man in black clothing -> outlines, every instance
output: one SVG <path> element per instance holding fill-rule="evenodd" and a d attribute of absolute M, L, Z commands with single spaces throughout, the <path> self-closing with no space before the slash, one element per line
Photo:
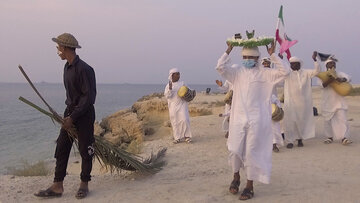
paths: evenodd
<path fill-rule="evenodd" d="M 75 127 L 78 133 L 77 141 L 78 139 L 79 151 L 82 159 L 81 172 L 80 176 L 81 180 L 79 189 L 75 196 L 78 198 L 83 198 L 87 196 L 89 190 L 88 187 L 88 183 L 91 179 L 92 161 L 94 153 L 93 142 L 94 144 L 94 129 L 95 113 L 94 106 L 96 95 L 96 83 L 94 69 L 79 58 L 75 51 L 76 48 L 81 48 L 74 36 L 68 33 L 60 34 L 57 38 L 52 38 L 53 41 L 57 43 L 58 56 L 63 60 L 68 60 L 65 65 L 63 78 L 66 91 L 66 108 L 64 114 L 64 121 L 57 142 L 55 154 L 56 162 L 54 182 L 47 190 L 42 190 L 35 194 L 35 196 L 44 197 L 60 197 L 64 191 L 63 186 L 63 181 L 66 174 L 66 170 L 73 141 L 68 135 L 66 130 Z"/>

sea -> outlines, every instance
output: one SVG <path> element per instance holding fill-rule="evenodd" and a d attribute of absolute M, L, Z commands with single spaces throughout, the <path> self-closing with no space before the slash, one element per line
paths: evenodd
<path fill-rule="evenodd" d="M 21 96 L 44 109 L 48 110 L 43 103 L 32 89 L 27 83 L 0 83 L 0 174 L 4 174 L 8 173 L 8 168 L 17 168 L 22 167 L 25 162 L 31 164 L 40 161 L 53 159 L 57 137 L 60 129 L 59 125 L 55 123 L 48 117 L 18 99 Z M 142 96 L 154 93 L 160 93 L 164 91 L 165 84 L 97 84 L 97 94 L 95 106 L 96 116 L 97 121 L 122 109 L 129 108 Z M 65 91 L 63 84 L 43 83 L 34 84 L 37 89 L 51 107 L 61 115 L 65 108 Z M 217 85 L 193 85 L 189 84 L 190 89 L 194 89 L 198 92 L 202 92 L 209 88 L 213 91 L 217 90 Z"/>

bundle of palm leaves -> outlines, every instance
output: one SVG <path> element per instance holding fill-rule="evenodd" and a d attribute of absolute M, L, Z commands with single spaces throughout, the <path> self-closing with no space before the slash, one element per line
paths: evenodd
<path fill-rule="evenodd" d="M 95 136 L 95 144 L 94 142 L 95 156 L 96 158 L 103 167 L 111 172 L 124 170 L 133 171 L 138 171 L 142 173 L 148 174 L 152 174 L 157 172 L 162 169 L 166 162 L 162 159 L 165 155 L 167 149 L 165 148 L 160 149 L 155 155 L 153 153 L 148 159 L 143 159 L 139 156 L 128 152 L 119 148 L 103 138 L 99 136 Z M 49 111 L 47 111 L 38 106 L 33 103 L 22 97 L 19 97 L 19 100 L 29 105 L 49 117 L 54 121 L 62 125 L 64 122 L 63 118 L 45 101 L 26 74 L 21 66 L 19 64 L 19 69 L 27 80 L 30 85 L 45 104 L 48 107 Z M 66 129 L 68 133 L 70 139 L 74 140 L 75 145 L 78 147 L 77 132 L 74 126 L 70 129 Z"/>

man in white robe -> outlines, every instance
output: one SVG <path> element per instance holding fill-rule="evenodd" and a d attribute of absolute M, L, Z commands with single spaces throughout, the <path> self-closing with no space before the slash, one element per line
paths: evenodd
<path fill-rule="evenodd" d="M 225 133 L 225 138 L 228 138 L 229 125 L 230 113 L 231 108 L 231 104 L 225 102 L 224 113 L 219 115 L 220 117 L 224 117 L 223 123 L 222 124 L 222 128 Z M 216 80 L 216 84 L 218 85 L 220 90 L 227 92 L 232 91 L 233 89 L 232 85 L 227 79 L 223 85 L 222 81 Z"/>
<path fill-rule="evenodd" d="M 341 83 L 342 82 L 350 82 L 350 77 L 346 74 L 341 72 L 337 72 L 337 78 L 332 77 L 327 81 L 322 83 L 323 87 L 322 104 L 321 102 L 322 110 L 322 115 L 324 118 L 324 126 L 325 136 L 328 138 L 323 142 L 327 144 L 332 143 L 334 138 L 341 140 L 342 145 L 347 145 L 353 142 L 349 138 L 349 125 L 347 119 L 347 112 L 348 106 L 343 96 L 340 95 L 333 90 L 329 85 L 331 83 L 336 81 Z M 327 70 L 336 68 L 336 61 L 332 59 L 328 59 L 325 64 Z"/>
<path fill-rule="evenodd" d="M 315 137 L 315 121 L 313 113 L 313 107 L 312 94 L 311 79 L 317 75 L 320 71 L 320 66 L 316 59 L 318 53 L 314 52 L 313 56 L 314 64 L 315 68 L 312 70 L 302 69 L 302 62 L 299 58 L 295 57 L 291 57 L 289 61 L 292 70 L 286 78 L 284 82 L 284 119 L 285 135 L 285 139 L 287 143 L 287 148 L 291 149 L 293 147 L 293 143 L 296 139 L 298 142 L 297 147 L 304 147 L 302 140 L 311 138 Z"/>
<path fill-rule="evenodd" d="M 177 93 L 180 88 L 186 84 L 182 81 L 179 81 L 180 77 L 180 71 L 176 68 L 174 68 L 169 71 L 169 82 L 165 88 L 164 95 L 167 99 L 168 103 L 169 113 L 171 123 L 173 131 L 174 143 L 175 144 L 179 143 L 184 140 L 185 142 L 190 143 L 192 135 L 190 129 L 190 124 L 188 107 L 188 103 L 183 99 L 179 97 Z"/>
<path fill-rule="evenodd" d="M 272 127 L 273 145 L 273 151 L 275 152 L 279 152 L 278 144 L 279 145 L 283 146 L 283 139 L 281 133 L 280 121 L 277 122 L 272 120 Z M 281 108 L 281 104 L 277 96 L 278 95 L 277 90 L 276 84 L 273 89 L 271 99 L 271 103 L 276 105 L 280 108 Z M 271 68 L 271 60 L 269 57 L 265 57 L 263 58 L 262 59 L 262 64 L 264 68 Z"/>
<path fill-rule="evenodd" d="M 260 68 L 259 58 L 260 53 L 257 47 L 251 48 L 242 48 L 243 67 L 237 68 L 231 68 L 229 55 L 233 47 L 228 43 L 228 47 L 226 51 L 219 59 L 216 69 L 221 76 L 233 84 L 233 97 L 230 116 L 229 136 L 227 142 L 228 150 L 230 151 L 229 162 L 231 164 L 234 176 L 230 186 L 229 191 L 234 194 L 238 193 L 240 182 L 240 176 L 239 171 L 241 167 L 246 171 L 247 177 L 247 184 L 240 197 L 241 200 L 247 200 L 254 196 L 253 185 L 253 181 L 259 181 L 266 184 L 270 183 L 272 147 L 271 124 L 271 105 L 270 98 L 274 85 L 283 79 L 291 71 L 284 66 L 278 56 L 274 54 L 275 48 L 274 44 L 267 50 L 271 57 L 271 61 L 279 68 L 275 69 L 268 69 Z"/>

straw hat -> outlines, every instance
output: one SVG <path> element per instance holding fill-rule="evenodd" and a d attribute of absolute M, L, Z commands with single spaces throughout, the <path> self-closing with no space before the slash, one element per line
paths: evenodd
<path fill-rule="evenodd" d="M 52 38 L 52 42 L 53 41 L 57 43 L 62 46 L 74 48 L 81 48 L 81 47 L 78 43 L 78 42 L 74 36 L 72 34 L 68 33 L 64 33 L 60 35 L 56 38 Z"/>

